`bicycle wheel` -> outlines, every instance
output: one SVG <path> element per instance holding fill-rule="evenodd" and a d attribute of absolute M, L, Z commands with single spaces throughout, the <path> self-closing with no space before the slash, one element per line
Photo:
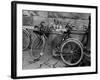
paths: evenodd
<path fill-rule="evenodd" d="M 27 49 L 27 47 L 28 47 L 30 42 L 29 33 L 27 30 L 23 29 L 23 50 Z"/>
<path fill-rule="evenodd" d="M 32 46 L 32 56 L 35 60 L 36 59 L 40 57 L 43 46 L 43 40 L 40 36 L 36 34 L 37 36 L 35 40 L 33 41 Z"/>
<path fill-rule="evenodd" d="M 70 38 L 68 39 L 63 43 L 61 47 L 61 51 L 60 55 L 62 60 L 63 60 L 63 62 L 71 66 L 78 65 L 76 64 L 80 63 L 81 59 L 82 61 L 83 55 L 83 47 L 81 42 L 73 38 Z"/>

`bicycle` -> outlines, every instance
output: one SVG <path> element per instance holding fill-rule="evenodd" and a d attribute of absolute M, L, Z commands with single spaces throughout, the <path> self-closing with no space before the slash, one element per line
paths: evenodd
<path fill-rule="evenodd" d="M 87 35 L 85 34 L 86 32 L 77 33 L 77 31 L 71 31 L 70 26 L 66 25 L 68 26 L 68 30 L 64 32 L 59 34 L 60 33 L 47 32 L 39 30 L 37 30 L 33 29 L 33 34 L 34 32 L 37 36 L 37 39 L 33 42 L 31 47 L 34 58 L 35 57 L 34 61 L 39 61 L 40 57 L 44 55 L 44 51 L 46 43 L 46 40 L 49 38 L 45 35 L 50 34 L 55 34 L 59 35 L 57 34 L 61 35 L 61 40 L 59 41 L 58 42 L 54 47 L 53 49 L 55 49 L 52 51 L 55 51 L 51 54 L 54 56 L 60 56 L 63 62 L 68 65 L 70 66 L 74 66 L 80 63 L 83 57 L 84 53 L 83 54 L 84 50 L 84 46 L 81 41 L 77 40 L 78 39 L 72 38 L 71 39 L 70 34 L 81 34 L 81 33 L 85 36 Z M 34 52 L 37 51 L 36 53 Z"/>

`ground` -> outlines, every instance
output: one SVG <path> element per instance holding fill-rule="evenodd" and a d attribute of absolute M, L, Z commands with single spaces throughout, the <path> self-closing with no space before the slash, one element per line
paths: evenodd
<path fill-rule="evenodd" d="M 32 53 L 31 49 L 29 49 L 25 51 L 23 51 L 23 63 L 22 68 L 25 69 L 31 69 L 44 68 L 50 68 L 54 67 L 52 68 L 61 67 L 67 66 L 65 64 L 61 59 L 62 58 L 57 57 L 59 58 L 53 56 L 51 50 L 50 46 L 48 45 L 50 44 L 46 44 L 45 51 L 44 50 L 44 55 L 40 57 L 41 58 L 37 61 L 32 61 L 36 58 L 30 54 L 32 54 Z"/>

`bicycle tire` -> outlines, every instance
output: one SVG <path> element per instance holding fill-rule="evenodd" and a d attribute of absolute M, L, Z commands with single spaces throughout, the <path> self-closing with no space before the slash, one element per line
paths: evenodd
<path fill-rule="evenodd" d="M 61 53 L 60 54 L 61 58 L 65 64 L 70 65 L 68 66 L 73 66 L 79 64 L 81 61 L 83 57 L 83 47 L 82 43 L 78 40 L 74 38 L 70 38 L 66 40 L 62 43 L 61 48 Z M 64 46 L 65 46 L 69 44 L 70 43 L 72 47 L 72 42 L 74 44 L 73 47 L 74 45 L 74 49 L 76 44 L 77 46 L 76 47 L 79 47 L 79 52 L 81 53 L 76 52 L 78 53 L 73 52 L 75 51 L 69 50 L 69 53 L 69 54 L 67 54 L 68 53 L 67 51 L 67 53 L 64 52 L 63 50 Z M 67 60 L 69 59 L 65 59 L 68 58 L 69 58 L 70 61 L 71 58 L 71 62 L 69 61 Z M 66 50 L 68 51 L 67 48 L 70 49 L 67 47 L 69 46 L 67 46 Z M 67 57 L 64 58 L 64 57 L 66 55 L 67 55 L 67 56 Z M 71 55 L 70 56 L 70 58 L 68 56 L 68 55 Z M 77 58 L 75 55 L 77 54 Z M 76 63 L 75 60 L 72 59 L 76 59 Z M 64 54 L 62 53 L 66 53 L 65 54 L 64 56 Z M 73 57 L 73 58 L 71 57 L 72 55 Z M 80 59 L 77 59 L 78 58 Z M 72 63 L 72 61 L 73 61 L 73 62 Z M 74 55 L 74 56 L 73 56 L 73 55 Z"/>

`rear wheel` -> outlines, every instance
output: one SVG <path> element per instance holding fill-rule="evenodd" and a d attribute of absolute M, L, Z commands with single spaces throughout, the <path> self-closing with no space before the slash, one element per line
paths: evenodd
<path fill-rule="evenodd" d="M 65 63 L 71 66 L 78 65 L 76 64 L 80 63 L 81 59 L 82 61 L 83 55 L 83 48 L 82 44 L 79 40 L 72 38 L 67 39 L 64 43 L 63 43 L 61 47 L 61 51 L 60 55 L 64 63 Z"/>
<path fill-rule="evenodd" d="M 23 29 L 23 50 L 27 49 L 27 48 L 29 45 L 30 41 L 29 32 L 28 31 Z"/>

